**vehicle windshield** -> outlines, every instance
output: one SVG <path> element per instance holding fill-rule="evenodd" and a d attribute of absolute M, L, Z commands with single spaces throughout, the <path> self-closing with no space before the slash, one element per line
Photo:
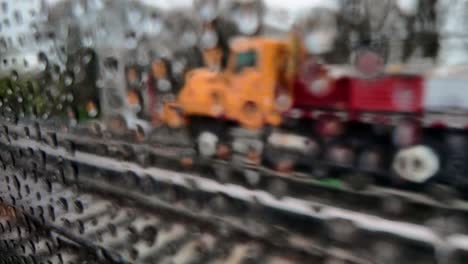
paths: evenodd
<path fill-rule="evenodd" d="M 256 67 L 257 59 L 257 54 L 255 51 L 251 50 L 251 51 L 242 52 L 237 54 L 236 63 L 236 71 L 239 72 L 246 68 L 252 67 Z"/>

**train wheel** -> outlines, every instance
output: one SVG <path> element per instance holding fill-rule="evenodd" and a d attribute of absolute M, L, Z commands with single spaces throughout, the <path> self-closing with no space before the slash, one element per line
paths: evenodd
<path fill-rule="evenodd" d="M 361 152 L 358 158 L 358 168 L 365 171 L 369 171 L 373 172 L 381 170 L 380 169 L 382 164 L 383 158 L 382 154 L 378 151 L 374 150 L 363 150 L 365 151 Z"/>
<path fill-rule="evenodd" d="M 329 147 L 328 148 L 326 156 L 326 159 L 334 164 L 341 166 L 350 167 L 352 167 L 353 164 L 355 159 L 355 154 L 352 148 L 342 144 L 334 144 Z"/>
<path fill-rule="evenodd" d="M 396 154 L 392 164 L 392 167 L 395 173 L 400 177 L 408 181 L 416 183 L 422 183 L 426 182 L 437 174 L 440 168 L 440 160 L 438 156 L 435 151 L 431 148 L 427 146 L 423 145 L 419 145 L 400 150 Z"/>

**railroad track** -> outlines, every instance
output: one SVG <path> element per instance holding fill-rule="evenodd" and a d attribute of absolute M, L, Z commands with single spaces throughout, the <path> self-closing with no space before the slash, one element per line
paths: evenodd
<path fill-rule="evenodd" d="M 95 250 L 95 254 L 99 256 L 105 261 L 114 263 L 242 263 L 248 259 L 255 259 L 255 263 L 306 263 L 310 261 L 321 263 L 338 259 L 344 263 L 373 263 L 336 248 L 321 248 L 308 239 L 285 232 L 282 239 L 273 239 L 269 233 L 252 232 L 233 220 L 212 215 L 192 213 L 177 205 L 180 201 L 172 205 L 161 201 L 143 201 L 138 198 L 128 199 L 128 196 L 116 197 L 126 193 L 123 189 L 116 193 L 118 189 L 89 181 L 75 182 L 68 181 L 66 185 L 59 177 L 39 168 L 35 170 L 15 170 L 16 166 L 22 166 L 24 162 L 32 162 L 32 160 L 23 160 L 16 158 L 13 166 L 7 166 L 1 173 L 1 190 L 3 202 L 12 205 L 40 223 L 77 244 Z M 100 195 L 92 194 L 98 190 Z"/>
<path fill-rule="evenodd" d="M 391 254 L 393 259 L 411 255 L 411 263 L 444 263 L 441 257 L 456 252 L 466 252 L 466 239 L 464 235 L 452 234 L 440 234 L 431 229 L 412 224 L 393 221 L 340 209 L 321 204 L 311 204 L 301 200 L 285 197 L 279 199 L 263 191 L 247 189 L 237 185 L 221 184 L 213 180 L 189 174 L 154 168 L 143 168 L 135 164 L 79 152 L 71 154 L 64 149 L 50 147 L 36 142 L 28 142 L 20 152 L 21 144 L 14 139 L 10 139 L 10 145 L 4 145 L 5 150 L 2 154 L 2 159 L 5 169 L 9 170 L 17 168 L 32 168 L 37 171 L 31 177 L 40 177 L 39 175 L 49 175 L 41 188 L 46 188 L 55 181 L 70 184 L 83 190 L 119 196 L 126 201 L 132 201 L 147 208 L 160 209 L 176 209 L 178 215 L 182 213 L 185 217 L 204 216 L 205 220 L 216 220 L 257 238 L 263 236 L 263 241 L 278 241 L 274 236 L 280 234 L 290 238 L 282 241 L 282 246 L 294 244 L 297 239 L 308 241 L 314 248 L 333 256 L 335 251 L 344 252 L 348 251 L 347 258 L 362 260 L 350 253 L 365 248 L 367 252 L 360 252 L 365 261 L 374 261 L 378 263 L 386 263 L 384 259 L 390 256 L 379 256 L 380 244 L 395 249 L 395 254 Z M 211 206 L 208 214 L 204 214 L 202 205 L 211 200 L 215 205 L 220 193 L 225 199 L 221 201 L 222 206 L 213 206 L 218 211 L 214 215 Z M 262 226 L 283 226 L 283 232 L 261 232 Z M 243 218 L 259 222 L 263 225 L 249 226 L 249 222 L 236 221 L 244 211 Z M 247 214 L 245 204 L 254 205 L 252 212 L 262 212 L 262 214 Z M 6 193 L 11 192 L 14 186 L 7 185 Z M 62 226 L 62 231 L 70 230 L 70 226 Z M 16 199 L 10 197 L 10 202 L 15 203 Z M 11 172 L 22 175 L 24 171 Z M 292 236 L 291 230 L 295 231 L 296 236 Z M 339 230 L 344 226 L 353 227 Z M 151 186 L 160 187 L 152 190 Z M 321 241 L 321 245 L 317 245 L 317 241 Z M 323 229 L 328 231 L 323 235 Z M 29 184 L 27 189 L 31 192 Z"/>
<path fill-rule="evenodd" d="M 138 171 L 143 174 L 163 168 L 171 171 L 184 172 L 176 175 L 184 175 L 188 178 L 203 178 L 212 180 L 216 183 L 232 186 L 239 186 L 252 191 L 256 190 L 268 193 L 279 198 L 291 198 L 308 202 L 316 206 L 326 205 L 373 215 L 388 219 L 432 227 L 433 224 L 442 221 L 447 222 L 455 232 L 466 233 L 468 224 L 468 202 L 449 195 L 431 197 L 422 193 L 412 192 L 377 186 L 371 186 L 364 190 L 357 190 L 343 186 L 333 186 L 303 173 L 282 174 L 268 168 L 220 160 L 198 160 L 191 146 L 164 146 L 160 144 L 132 143 L 127 139 L 131 136 L 113 138 L 105 133 L 94 133 L 82 128 L 77 131 L 61 130 L 56 127 L 42 127 L 8 123 L 3 130 L 3 143 L 24 147 L 33 146 L 51 155 L 58 155 L 96 166 L 100 163 L 112 164 L 121 170 Z M 188 169 L 181 165 L 181 160 L 187 157 L 195 161 L 194 165 Z M 447 194 L 447 190 L 439 185 L 437 191 Z"/>

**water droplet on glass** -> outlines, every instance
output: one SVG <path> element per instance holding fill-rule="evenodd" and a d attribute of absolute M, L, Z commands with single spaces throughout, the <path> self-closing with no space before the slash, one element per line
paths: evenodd
<path fill-rule="evenodd" d="M 213 30 L 212 29 L 208 29 L 204 31 L 201 38 L 201 44 L 202 48 L 208 49 L 213 48 L 218 44 L 218 37 L 217 33 Z"/>
<path fill-rule="evenodd" d="M 149 33 L 150 34 L 157 34 L 161 32 L 162 31 L 163 23 L 161 16 L 158 14 L 155 13 L 151 15 L 150 19 L 146 21 L 145 26 L 145 31 Z"/>
<path fill-rule="evenodd" d="M 201 18 L 206 21 L 211 21 L 215 19 L 217 17 L 218 13 L 218 1 L 216 0 L 200 0 L 196 2 L 196 6 L 198 7 L 198 12 Z"/>
<path fill-rule="evenodd" d="M 135 7 L 134 7 L 130 9 L 127 14 L 127 20 L 130 25 L 137 27 L 139 26 L 139 22 L 141 21 L 143 16 L 142 15 L 141 11 L 136 9 Z"/>
<path fill-rule="evenodd" d="M 72 85 L 73 81 L 73 77 L 69 75 L 66 75 L 64 81 L 65 85 L 68 86 Z"/>
<path fill-rule="evenodd" d="M 80 75 L 79 74 L 81 71 L 81 67 L 78 65 L 77 65 L 73 67 L 73 71 L 76 75 Z"/>
<path fill-rule="evenodd" d="M 99 10 L 103 8 L 105 4 L 104 3 L 102 0 L 90 0 L 88 3 L 91 8 L 97 10 Z"/>
<path fill-rule="evenodd" d="M 19 77 L 17 72 L 15 71 L 14 70 L 11 74 L 11 76 L 10 76 L 13 81 L 17 81 Z"/>
<path fill-rule="evenodd" d="M 187 30 L 183 32 L 180 39 L 180 43 L 183 45 L 188 47 L 193 46 L 195 45 L 197 41 L 197 37 L 195 32 L 190 30 Z"/>
<path fill-rule="evenodd" d="M 176 59 L 173 63 L 173 69 L 175 73 L 183 73 L 187 65 L 187 63 L 186 59 L 180 58 L 181 59 Z"/>
<path fill-rule="evenodd" d="M 92 54 L 89 53 L 85 54 L 82 58 L 82 63 L 85 64 L 89 64 L 91 62 L 92 58 Z"/>
<path fill-rule="evenodd" d="M 77 17 L 79 17 L 83 15 L 84 13 L 84 8 L 80 2 L 78 1 L 76 2 L 74 2 L 74 4 L 72 8 L 72 13 Z"/>

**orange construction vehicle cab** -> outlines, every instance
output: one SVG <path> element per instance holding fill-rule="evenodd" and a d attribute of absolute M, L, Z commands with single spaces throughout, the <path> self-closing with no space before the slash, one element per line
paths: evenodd
<path fill-rule="evenodd" d="M 226 119 L 234 121 L 246 128 L 257 129 L 265 125 L 278 125 L 281 121 L 281 108 L 290 101 L 290 85 L 285 75 L 288 62 L 288 42 L 265 37 L 235 38 L 231 43 L 228 63 L 226 68 L 220 71 L 213 71 L 207 68 L 196 69 L 187 74 L 186 83 L 179 95 L 178 100 L 182 109 L 187 117 L 196 116 L 210 117 L 216 119 Z M 279 105 L 277 98 L 282 98 Z"/>

